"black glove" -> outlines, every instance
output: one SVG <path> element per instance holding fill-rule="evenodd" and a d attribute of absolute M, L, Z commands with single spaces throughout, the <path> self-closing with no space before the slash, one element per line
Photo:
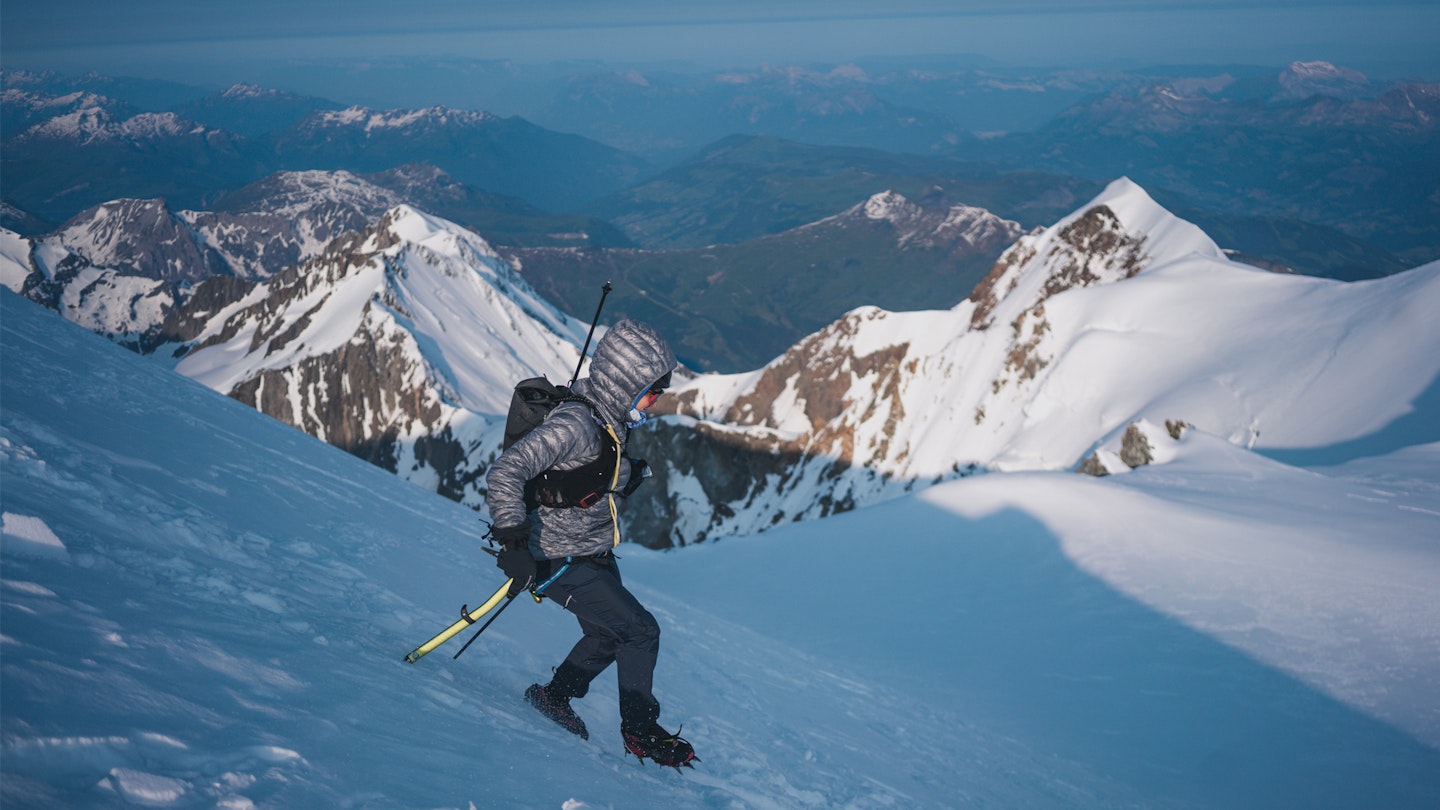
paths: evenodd
<path fill-rule="evenodd" d="M 533 583 L 536 572 L 536 562 L 528 549 L 524 547 L 505 549 L 499 552 L 497 559 L 497 566 L 512 580 L 506 594 L 512 597 L 522 592 Z"/>
<path fill-rule="evenodd" d="M 642 459 L 631 459 L 631 465 L 630 476 L 626 484 L 619 494 L 624 498 L 628 498 L 648 479 L 654 475 L 647 462 Z"/>
<path fill-rule="evenodd" d="M 528 548 L 530 533 L 530 524 L 526 522 L 513 527 L 497 527 L 492 530 L 492 535 L 501 544 L 501 550 L 497 556 L 497 565 L 512 581 L 506 594 L 512 597 L 520 593 L 532 584 L 536 573 L 536 562 Z"/>

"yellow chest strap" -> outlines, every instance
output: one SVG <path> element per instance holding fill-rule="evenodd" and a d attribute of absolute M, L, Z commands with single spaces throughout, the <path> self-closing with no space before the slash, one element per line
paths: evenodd
<path fill-rule="evenodd" d="M 611 481 L 606 496 L 609 507 L 612 523 L 612 530 L 613 538 L 612 547 L 618 547 L 621 541 L 621 535 L 619 525 L 618 515 L 614 492 L 618 486 L 621 468 L 622 453 L 618 452 L 621 443 L 612 426 L 607 423 L 604 427 L 606 432 L 615 443 L 617 450 L 615 467 L 611 477 Z"/>

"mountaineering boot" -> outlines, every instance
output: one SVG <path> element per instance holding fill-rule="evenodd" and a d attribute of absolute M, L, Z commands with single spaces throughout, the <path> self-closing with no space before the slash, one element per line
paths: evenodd
<path fill-rule="evenodd" d="M 656 723 L 651 722 L 648 728 L 638 731 L 622 723 L 622 734 L 627 751 L 643 761 L 647 756 L 660 765 L 678 768 L 682 766 L 692 767 L 691 760 L 698 760 L 690 743 L 676 734 L 671 734 Z"/>
<path fill-rule="evenodd" d="M 588 741 L 588 730 L 583 721 L 573 710 L 569 704 L 569 697 L 552 696 L 544 686 L 537 683 L 530 686 L 525 693 L 526 700 L 542 714 L 566 730 Z"/>

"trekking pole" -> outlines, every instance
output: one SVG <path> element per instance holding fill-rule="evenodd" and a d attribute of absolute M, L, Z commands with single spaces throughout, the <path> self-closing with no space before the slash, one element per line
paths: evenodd
<path fill-rule="evenodd" d="M 574 374 L 568 386 L 573 387 L 577 381 L 597 325 L 606 298 L 613 289 L 611 283 L 607 280 L 602 287 L 602 295 L 583 348 Z"/>

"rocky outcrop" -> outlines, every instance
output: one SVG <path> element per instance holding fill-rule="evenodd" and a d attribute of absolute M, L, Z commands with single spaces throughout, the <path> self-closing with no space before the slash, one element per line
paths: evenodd
<path fill-rule="evenodd" d="M 1143 239 L 1127 232 L 1114 211 L 1102 204 L 1086 210 L 1058 231 L 1058 238 L 1046 242 L 1038 236 L 1019 242 L 1004 253 L 989 274 L 972 292 L 968 299 L 976 304 L 971 317 L 972 327 L 983 329 L 990 327 L 995 306 L 1014 292 L 1021 281 L 1022 270 L 1039 259 L 1050 269 L 1038 291 L 1029 302 L 1029 309 L 1042 308 L 1045 299 L 1070 289 L 1117 281 L 1132 277 L 1144 267 Z"/>
<path fill-rule="evenodd" d="M 1075 471 L 1079 473 L 1099 477 L 1127 472 L 1162 460 L 1162 453 L 1166 458 L 1171 454 L 1190 426 L 1181 420 L 1165 420 L 1163 428 L 1143 419 L 1127 425 L 1117 440 L 1113 439 L 1104 442 L 1081 461 Z"/>

